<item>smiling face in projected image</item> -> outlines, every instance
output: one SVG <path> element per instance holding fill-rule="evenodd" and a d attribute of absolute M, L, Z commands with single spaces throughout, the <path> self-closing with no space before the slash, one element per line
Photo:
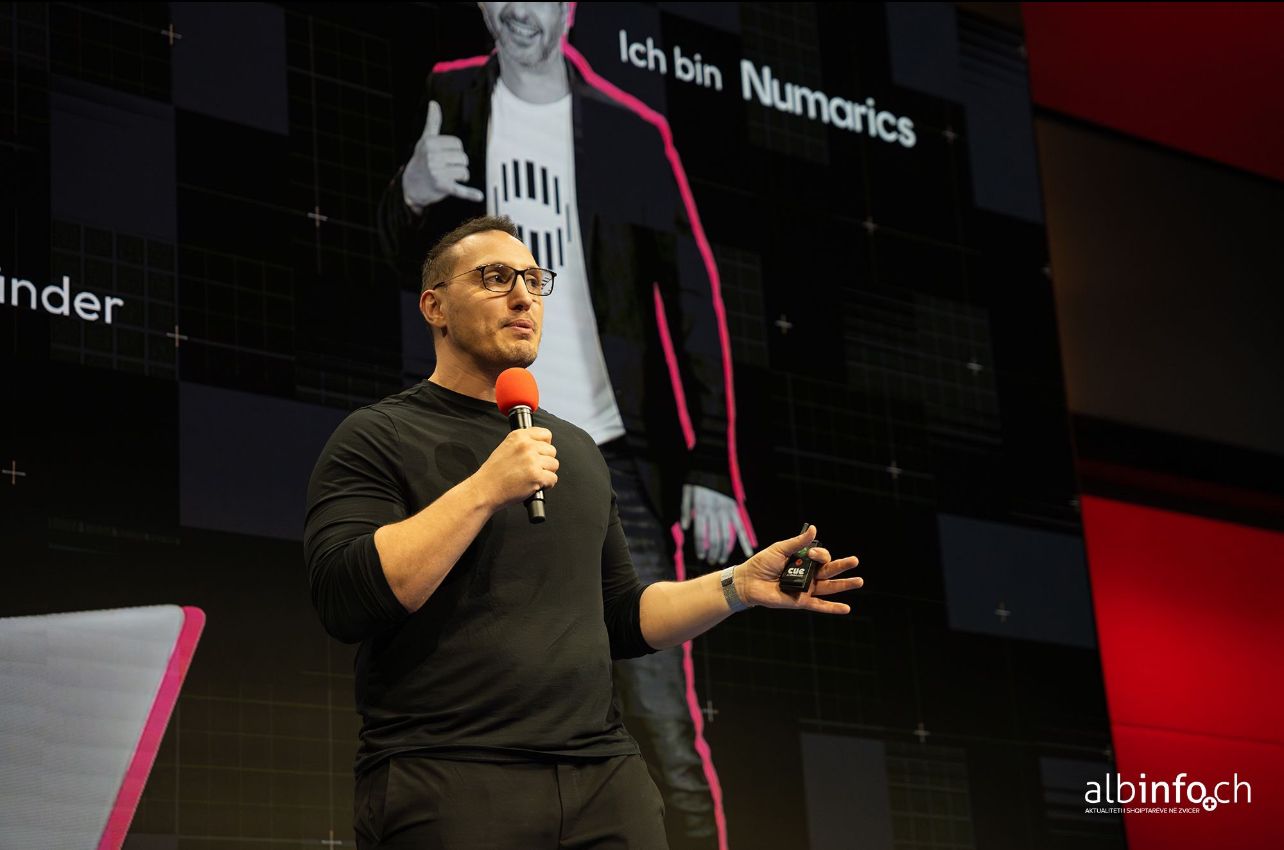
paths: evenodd
<path fill-rule="evenodd" d="M 507 294 L 486 289 L 474 269 L 487 264 L 502 263 L 518 270 L 538 266 L 526 244 L 502 231 L 485 231 L 462 238 L 452 249 L 452 261 L 448 284 L 429 290 L 433 295 L 422 301 L 427 321 L 442 333 L 436 347 L 438 363 L 452 362 L 469 372 L 493 377 L 503 370 L 513 366 L 527 367 L 536 359 L 543 325 L 543 297 L 530 292 L 519 276 L 515 276 L 511 290 Z"/>
<path fill-rule="evenodd" d="M 531 71 L 550 67 L 561 58 L 559 47 L 561 38 L 565 30 L 567 8 L 565 3 L 547 2 L 479 2 L 487 26 L 494 38 L 502 62 L 511 62 Z"/>

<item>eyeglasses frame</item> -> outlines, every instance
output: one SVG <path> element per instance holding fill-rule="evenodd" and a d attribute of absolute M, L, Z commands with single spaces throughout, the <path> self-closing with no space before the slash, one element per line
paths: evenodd
<path fill-rule="evenodd" d="M 507 295 L 511 293 L 516 284 L 516 279 L 520 277 L 529 294 L 544 297 L 551 294 L 553 290 L 557 273 L 552 270 L 536 266 L 518 270 L 504 263 L 490 262 L 464 271 L 433 285 L 430 289 L 435 289 L 442 286 L 455 279 L 475 272 L 480 274 L 480 284 L 488 291 Z M 515 272 L 506 290 L 496 290 L 486 285 L 484 270 L 492 266 L 502 266 Z M 547 293 L 532 291 L 526 274 L 532 271 L 547 272 L 550 276 Z"/>

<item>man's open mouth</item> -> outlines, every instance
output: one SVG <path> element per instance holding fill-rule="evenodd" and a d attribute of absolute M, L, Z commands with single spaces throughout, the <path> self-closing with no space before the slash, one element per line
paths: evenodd
<path fill-rule="evenodd" d="M 523 39 L 533 39 L 539 36 L 541 31 L 538 27 L 516 21 L 510 18 L 504 20 L 505 26 L 514 34 Z"/>

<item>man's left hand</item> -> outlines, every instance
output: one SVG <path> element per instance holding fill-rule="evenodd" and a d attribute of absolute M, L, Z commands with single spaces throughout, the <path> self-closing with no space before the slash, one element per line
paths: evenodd
<path fill-rule="evenodd" d="M 684 531 L 695 525 L 695 549 L 697 557 L 711 565 L 717 565 L 725 562 L 738 538 L 744 557 L 752 555 L 750 539 L 745 529 L 737 502 L 732 498 L 712 489 L 694 484 L 685 484 L 683 490 L 681 512 L 681 526 Z"/>
<path fill-rule="evenodd" d="M 854 555 L 832 561 L 829 551 L 823 547 L 809 547 L 809 556 L 817 565 L 812 584 L 808 591 L 792 594 L 783 592 L 779 586 L 779 580 L 791 555 L 815 540 L 817 532 L 815 525 L 809 525 L 807 529 L 796 537 L 774 543 L 737 567 L 734 573 L 734 584 L 741 599 L 748 604 L 774 608 L 800 609 L 832 614 L 846 614 L 851 610 L 849 605 L 817 598 L 863 587 L 862 577 L 836 578 L 842 573 L 856 566 L 860 562 Z"/>

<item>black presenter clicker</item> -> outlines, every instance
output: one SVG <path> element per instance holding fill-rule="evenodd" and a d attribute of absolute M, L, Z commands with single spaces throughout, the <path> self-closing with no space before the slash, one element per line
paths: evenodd
<path fill-rule="evenodd" d="M 815 540 L 810 544 L 803 547 L 790 555 L 779 580 L 779 586 L 782 591 L 788 593 L 799 593 L 806 592 L 812 584 L 817 564 L 807 554 L 810 548 L 820 546 L 819 540 Z M 810 523 L 805 523 L 800 533 L 806 531 Z"/>

